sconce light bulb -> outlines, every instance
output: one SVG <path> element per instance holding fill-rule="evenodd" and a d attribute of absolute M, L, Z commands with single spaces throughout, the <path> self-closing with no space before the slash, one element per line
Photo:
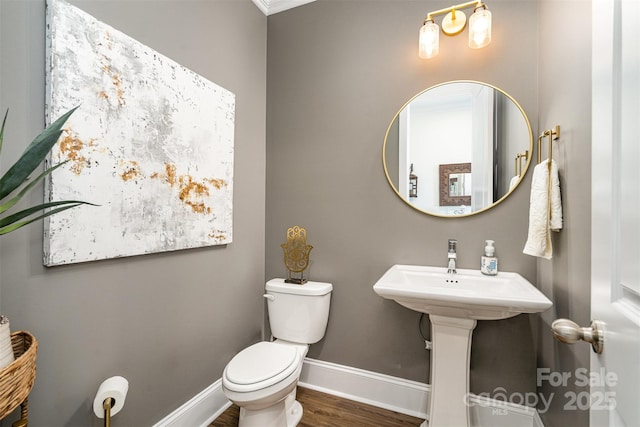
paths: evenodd
<path fill-rule="evenodd" d="M 423 59 L 429 59 L 439 54 L 439 26 L 432 21 L 427 21 L 422 27 L 419 32 L 419 57 Z"/>
<path fill-rule="evenodd" d="M 469 21 L 469 39 L 468 43 L 470 48 L 476 49 L 485 47 L 491 43 L 491 12 L 485 8 L 481 10 L 478 10 L 473 13 Z"/>

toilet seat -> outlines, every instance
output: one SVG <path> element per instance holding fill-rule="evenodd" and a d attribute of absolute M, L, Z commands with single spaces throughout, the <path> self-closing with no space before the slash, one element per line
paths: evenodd
<path fill-rule="evenodd" d="M 227 389 L 237 392 L 250 392 L 259 390 L 281 382 L 295 372 L 299 365 L 300 356 L 295 347 L 271 342 L 259 342 L 241 351 L 227 364 L 223 374 L 223 384 Z"/>

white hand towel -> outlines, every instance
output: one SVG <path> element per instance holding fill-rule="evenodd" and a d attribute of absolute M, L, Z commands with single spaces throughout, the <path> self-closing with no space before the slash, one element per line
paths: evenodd
<path fill-rule="evenodd" d="M 562 227 L 562 210 L 558 169 L 556 162 L 551 160 L 551 167 L 546 159 L 534 168 L 531 188 L 528 237 L 523 253 L 548 259 L 552 258 L 552 247 L 550 235 L 550 230 L 559 231 Z"/>
<path fill-rule="evenodd" d="M 558 167 L 555 161 L 551 160 L 550 181 L 550 218 L 549 227 L 552 231 L 559 232 L 563 227 L 563 217 L 561 197 L 559 176 Z"/>

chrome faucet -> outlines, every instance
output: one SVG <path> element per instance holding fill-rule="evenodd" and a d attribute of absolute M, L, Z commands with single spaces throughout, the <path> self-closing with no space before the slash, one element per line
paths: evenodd
<path fill-rule="evenodd" d="M 453 239 L 449 239 L 448 242 L 448 273 L 453 274 L 457 274 L 456 267 L 456 261 L 457 257 L 456 250 L 457 240 Z"/>

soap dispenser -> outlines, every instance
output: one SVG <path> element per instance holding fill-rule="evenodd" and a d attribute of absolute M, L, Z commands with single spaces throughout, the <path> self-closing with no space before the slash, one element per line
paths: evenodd
<path fill-rule="evenodd" d="M 493 240 L 486 240 L 485 253 L 481 258 L 481 273 L 488 275 L 498 275 L 498 259 L 495 255 L 495 247 L 493 246 L 494 242 Z"/>

